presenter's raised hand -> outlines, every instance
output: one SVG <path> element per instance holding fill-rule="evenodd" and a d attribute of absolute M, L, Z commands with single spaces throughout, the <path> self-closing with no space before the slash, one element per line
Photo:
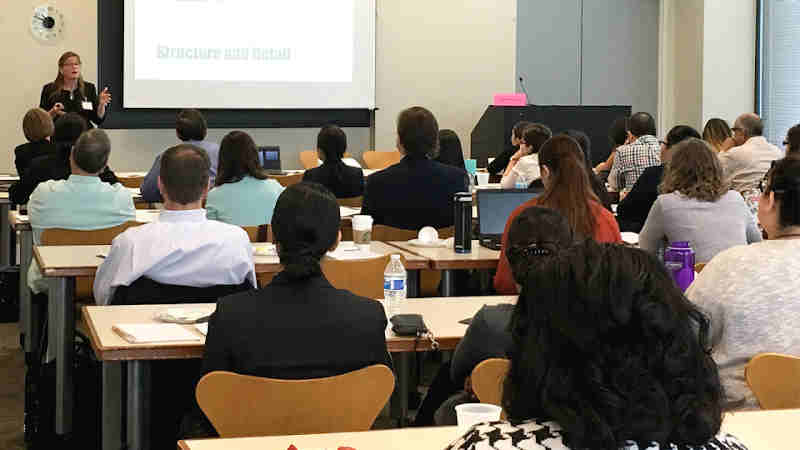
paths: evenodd
<path fill-rule="evenodd" d="M 98 101 L 99 105 L 104 106 L 108 105 L 111 101 L 111 94 L 109 91 L 108 87 L 105 87 L 101 93 L 100 93 Z"/>
<path fill-rule="evenodd" d="M 63 104 L 59 102 L 58 102 L 53 105 L 53 107 L 47 112 L 49 113 L 51 117 L 56 118 L 54 117 L 59 117 L 65 113 Z"/>

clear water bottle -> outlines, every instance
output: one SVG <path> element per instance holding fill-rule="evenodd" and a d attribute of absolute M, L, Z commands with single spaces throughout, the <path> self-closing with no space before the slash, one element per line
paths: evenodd
<path fill-rule="evenodd" d="M 407 279 L 407 273 L 398 254 L 393 254 L 384 272 L 384 303 L 388 316 L 391 317 L 397 313 L 400 303 L 406 299 L 407 289 L 406 283 Z"/>
<path fill-rule="evenodd" d="M 515 189 L 522 189 L 527 190 L 530 182 L 528 181 L 526 176 L 522 174 L 518 174 L 518 176 L 515 183 Z"/>

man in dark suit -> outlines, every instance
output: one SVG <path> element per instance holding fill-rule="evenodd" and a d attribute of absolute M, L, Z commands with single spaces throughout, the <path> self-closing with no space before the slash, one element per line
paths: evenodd
<path fill-rule="evenodd" d="M 409 230 L 418 230 L 425 226 L 440 228 L 451 227 L 454 223 L 453 201 L 454 193 L 468 191 L 468 180 L 464 171 L 457 168 L 439 163 L 430 159 L 438 145 L 438 123 L 431 112 L 421 107 L 413 107 L 403 111 L 399 116 L 397 125 L 398 139 L 398 150 L 405 156 L 400 162 L 368 177 L 366 183 L 361 214 L 373 216 L 374 223 Z"/>

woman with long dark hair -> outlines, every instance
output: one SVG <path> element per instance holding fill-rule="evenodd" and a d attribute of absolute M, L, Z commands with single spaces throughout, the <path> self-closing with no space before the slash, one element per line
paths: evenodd
<path fill-rule="evenodd" d="M 318 155 L 322 162 L 321 166 L 307 170 L 303 176 L 303 181 L 311 181 L 319 183 L 327 188 L 338 198 L 349 198 L 362 196 L 364 188 L 364 177 L 362 168 L 347 165 L 343 160 L 344 154 L 347 149 L 347 140 L 344 131 L 336 125 L 327 125 L 320 130 L 317 139 L 317 149 Z"/>
<path fill-rule="evenodd" d="M 510 324 L 512 343 L 509 355 L 511 365 L 504 384 L 502 404 L 507 415 L 507 421 L 481 423 L 474 426 L 447 449 L 454 450 L 553 448 L 607 450 L 647 450 L 682 448 L 701 450 L 744 450 L 744 446 L 730 435 L 719 435 L 724 396 L 716 366 L 710 355 L 710 323 L 698 308 L 685 298 L 663 266 L 640 249 L 586 241 L 567 250 L 539 256 L 544 262 L 527 273 Z"/>
<path fill-rule="evenodd" d="M 455 131 L 448 129 L 439 130 L 439 144 L 438 153 L 435 160 L 441 163 L 466 170 L 461 142 Z"/>
<path fill-rule="evenodd" d="M 111 94 L 106 86 L 99 94 L 94 84 L 84 81 L 81 70 L 82 62 L 80 56 L 76 52 L 69 51 L 62 54 L 58 61 L 58 72 L 54 81 L 43 86 L 40 98 L 40 107 L 49 113 L 54 121 L 58 121 L 65 113 L 77 113 L 86 120 L 89 127 L 93 127 L 92 123 L 99 125 L 105 120 L 107 107 L 111 101 Z"/>
<path fill-rule="evenodd" d="M 218 168 L 214 187 L 208 194 L 206 205 L 207 218 L 241 226 L 255 226 L 270 223 L 277 200 L 284 188 L 275 180 L 269 179 L 259 162 L 256 146 L 253 140 L 246 132 L 234 131 L 227 134 L 220 143 Z"/>

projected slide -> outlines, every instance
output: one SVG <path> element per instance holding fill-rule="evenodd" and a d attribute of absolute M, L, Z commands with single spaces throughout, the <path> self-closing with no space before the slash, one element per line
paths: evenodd
<path fill-rule="evenodd" d="M 124 103 L 125 108 L 164 108 L 187 107 L 220 108 L 368 108 L 374 106 L 374 54 L 375 0 L 125 0 Z"/>

